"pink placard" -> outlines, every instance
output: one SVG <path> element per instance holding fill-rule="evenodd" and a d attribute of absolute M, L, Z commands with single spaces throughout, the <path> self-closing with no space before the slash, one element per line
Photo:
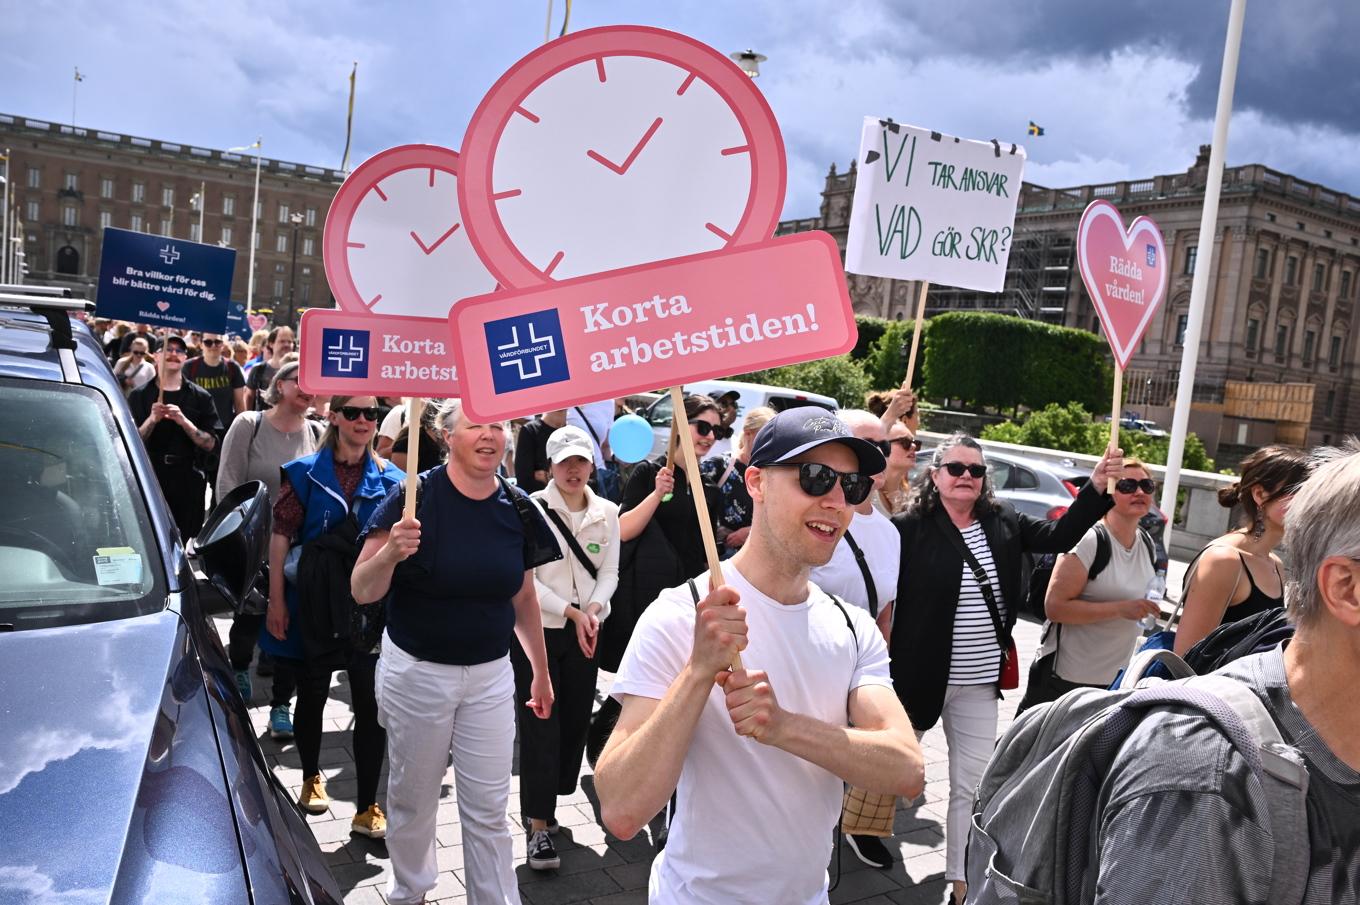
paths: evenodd
<path fill-rule="evenodd" d="M 857 336 L 854 317 L 836 242 L 825 232 L 807 232 L 749 245 L 582 277 L 534 289 L 505 292 L 462 300 L 449 315 L 455 362 L 462 379 L 464 407 L 473 419 L 492 421 L 704 379 L 841 354 L 853 347 Z"/>
<path fill-rule="evenodd" d="M 1078 259 L 1081 276 L 1094 304 L 1116 361 L 1121 369 L 1125 369 L 1165 295 L 1169 265 L 1161 232 L 1154 221 L 1145 217 L 1136 218 L 1126 231 L 1119 210 L 1105 200 L 1095 200 L 1087 207 L 1080 221 L 1078 233 Z"/>
<path fill-rule="evenodd" d="M 303 314 L 300 323 L 300 343 L 304 353 L 300 358 L 299 382 L 303 390 L 317 395 L 374 395 L 422 397 L 447 397 L 460 395 L 445 319 L 354 313 L 330 310 L 311 309 Z"/>

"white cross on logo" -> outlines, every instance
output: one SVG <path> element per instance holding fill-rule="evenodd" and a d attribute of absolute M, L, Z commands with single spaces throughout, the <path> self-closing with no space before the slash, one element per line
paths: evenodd
<path fill-rule="evenodd" d="M 167 244 L 159 253 L 165 263 L 168 265 L 174 264 L 181 256 L 181 255 L 174 246 Z"/>
<path fill-rule="evenodd" d="M 355 336 L 342 336 L 337 338 L 335 344 L 326 348 L 326 358 L 336 365 L 336 370 L 341 373 L 352 373 L 354 366 L 363 363 L 365 356 L 365 349 L 357 344 Z"/>
<path fill-rule="evenodd" d="M 518 366 L 520 380 L 524 380 L 542 376 L 542 361 L 556 357 L 555 337 L 539 337 L 535 331 L 535 325 L 530 321 L 529 328 L 529 342 L 527 346 L 522 346 L 518 338 L 518 326 L 512 326 L 510 342 L 496 346 L 498 351 L 525 350 L 526 354 L 500 361 L 499 366 Z M 545 342 L 547 347 L 546 351 L 531 352 L 535 347 Z M 525 358 L 531 358 L 533 370 L 527 372 L 525 365 Z"/>

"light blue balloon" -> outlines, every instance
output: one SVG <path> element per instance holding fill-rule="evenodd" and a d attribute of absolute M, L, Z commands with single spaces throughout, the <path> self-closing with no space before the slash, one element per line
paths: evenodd
<path fill-rule="evenodd" d="M 634 463 L 642 460 L 650 454 L 653 446 L 654 436 L 650 425 L 645 419 L 637 415 L 627 414 L 615 420 L 609 432 L 609 442 L 614 455 L 619 460 L 628 463 Z"/>

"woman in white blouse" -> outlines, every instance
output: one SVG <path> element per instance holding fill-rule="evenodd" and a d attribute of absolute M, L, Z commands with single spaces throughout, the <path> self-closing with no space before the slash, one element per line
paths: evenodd
<path fill-rule="evenodd" d="M 538 719 L 523 704 L 519 708 L 521 809 L 529 822 L 528 865 L 537 870 L 557 869 L 561 864 L 551 838 L 558 826 L 554 816 L 557 798 L 575 792 L 593 704 L 597 673 L 596 648 L 601 623 L 609 616 L 610 600 L 618 584 L 620 533 L 618 505 L 595 494 L 587 484 L 594 466 L 594 446 L 590 436 L 579 427 L 569 425 L 555 430 L 547 440 L 551 479 L 546 488 L 531 495 L 545 513 L 564 557 L 535 569 L 535 585 L 542 616 L 551 678 L 557 703 L 549 719 Z M 518 702 L 528 700 L 532 673 L 527 660 L 516 644 L 511 651 L 515 671 Z"/>

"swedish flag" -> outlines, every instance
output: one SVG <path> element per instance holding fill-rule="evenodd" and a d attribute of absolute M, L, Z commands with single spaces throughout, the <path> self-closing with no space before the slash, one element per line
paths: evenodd
<path fill-rule="evenodd" d="M 1043 136 L 1045 131 L 1044 129 L 1033 121 L 1029 121 L 1027 132 L 1032 136 Z"/>

